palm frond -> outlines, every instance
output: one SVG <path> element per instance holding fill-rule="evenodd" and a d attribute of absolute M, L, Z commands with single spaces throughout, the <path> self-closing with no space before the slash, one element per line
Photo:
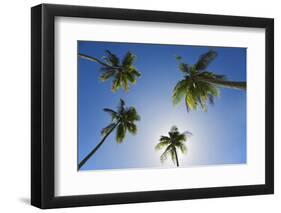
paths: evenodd
<path fill-rule="evenodd" d="M 129 72 L 133 74 L 137 77 L 140 77 L 141 75 L 141 73 L 136 69 L 131 67 Z"/>
<path fill-rule="evenodd" d="M 163 141 L 159 142 L 155 147 L 155 150 L 160 150 L 165 147 L 167 147 L 170 143 L 170 141 Z"/>
<path fill-rule="evenodd" d="M 123 57 L 122 66 L 125 67 L 130 67 L 133 63 L 135 59 L 135 55 L 130 52 L 127 52 L 124 58 Z"/>
<path fill-rule="evenodd" d="M 123 114 L 125 110 L 125 101 L 122 99 L 120 99 L 119 104 L 117 108 L 118 113 L 123 116 Z"/>
<path fill-rule="evenodd" d="M 130 107 L 126 109 L 126 119 L 129 121 L 139 121 L 141 119 L 136 110 L 135 107 Z"/>
<path fill-rule="evenodd" d="M 112 120 L 114 120 L 118 118 L 119 118 L 119 116 L 118 112 L 117 112 L 113 110 L 108 108 L 104 108 L 103 111 L 106 112 L 111 116 Z"/>
<path fill-rule="evenodd" d="M 118 143 L 122 143 L 123 139 L 124 140 L 126 133 L 126 126 L 121 122 L 122 123 L 118 124 L 116 134 L 116 142 Z"/>
<path fill-rule="evenodd" d="M 191 110 L 196 110 L 197 108 L 197 104 L 198 106 L 196 99 L 193 95 L 191 91 L 191 90 L 188 91 L 190 92 L 186 94 L 185 98 L 185 102 L 186 108 L 188 112 Z"/>
<path fill-rule="evenodd" d="M 190 132 L 186 130 L 187 131 L 185 131 L 181 134 L 184 134 L 188 137 L 192 136 L 193 134 Z"/>
<path fill-rule="evenodd" d="M 111 130 L 112 132 L 112 128 L 114 128 L 116 124 L 114 123 L 112 123 L 110 124 L 101 130 L 101 135 L 103 136 L 107 135 Z"/>
<path fill-rule="evenodd" d="M 161 136 L 159 140 L 161 142 L 166 142 L 166 141 L 170 143 L 170 137 L 166 136 Z"/>
<path fill-rule="evenodd" d="M 111 69 L 106 71 L 105 71 L 100 75 L 100 79 L 101 81 L 105 81 L 114 76 L 115 74 L 115 70 Z"/>
<path fill-rule="evenodd" d="M 179 70 L 183 72 L 185 74 L 190 74 L 190 72 L 189 65 L 184 63 L 180 63 L 179 66 Z"/>
<path fill-rule="evenodd" d="M 187 139 L 185 134 L 182 134 L 178 133 L 175 138 L 175 141 L 179 143 L 181 143 L 186 142 L 186 138 Z"/>
<path fill-rule="evenodd" d="M 214 96 L 210 94 L 208 96 L 209 103 L 212 105 L 214 104 Z"/>
<path fill-rule="evenodd" d="M 120 88 L 122 83 L 121 80 L 122 80 L 121 77 L 120 73 L 119 73 L 115 75 L 115 78 L 112 83 L 112 88 L 111 88 L 113 92 L 115 92 Z"/>
<path fill-rule="evenodd" d="M 126 93 L 127 91 L 128 93 L 129 85 L 129 84 L 127 76 L 123 74 L 122 77 L 122 87 Z"/>
<path fill-rule="evenodd" d="M 195 68 L 199 71 L 206 69 L 211 62 L 217 57 L 217 52 L 216 52 L 213 50 L 209 50 L 207 53 L 203 54 L 200 56 L 198 61 L 195 66 Z"/>
<path fill-rule="evenodd" d="M 104 60 L 112 66 L 119 66 L 119 58 L 114 54 L 108 50 L 104 51 L 106 52 L 106 57 L 104 57 Z"/>
<path fill-rule="evenodd" d="M 176 57 L 175 57 L 178 62 L 181 62 L 182 58 L 182 57 L 177 55 Z"/>
<path fill-rule="evenodd" d="M 188 89 L 188 85 L 189 81 L 188 79 L 184 79 L 184 80 L 179 81 L 174 88 L 172 98 L 174 106 L 175 105 L 179 103 L 183 98 L 185 96 Z"/>
<path fill-rule="evenodd" d="M 168 157 L 168 156 L 172 154 L 173 150 L 172 144 L 171 146 L 170 144 L 162 154 L 160 157 L 160 161 L 163 163 Z"/>
<path fill-rule="evenodd" d="M 187 152 L 187 148 L 185 144 L 181 143 L 177 146 L 179 148 L 182 153 L 182 154 L 186 154 Z"/>
<path fill-rule="evenodd" d="M 128 131 L 129 132 L 134 135 L 137 133 L 137 128 L 136 124 L 135 124 L 132 122 L 127 122 L 126 124 Z"/>
<path fill-rule="evenodd" d="M 125 74 L 127 79 L 128 79 L 131 84 L 135 84 L 136 83 L 136 79 L 134 74 L 131 72 L 126 72 Z"/>

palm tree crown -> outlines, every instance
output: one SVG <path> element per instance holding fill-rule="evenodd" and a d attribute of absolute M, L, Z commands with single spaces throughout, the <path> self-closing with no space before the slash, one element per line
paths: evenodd
<path fill-rule="evenodd" d="M 226 77 L 222 75 L 218 75 L 206 70 L 209 64 L 216 58 L 217 54 L 215 51 L 211 50 L 206 53 L 200 56 L 200 57 L 196 64 L 191 65 L 181 62 L 181 57 L 178 56 L 177 59 L 179 62 L 179 69 L 184 75 L 184 79 L 178 82 L 174 88 L 172 97 L 174 104 L 178 104 L 184 97 L 187 111 L 192 110 L 196 110 L 199 104 L 204 111 L 208 110 L 207 109 L 207 102 L 214 104 L 214 97 L 218 97 L 219 93 L 218 87 L 223 87 L 246 90 L 246 82 L 240 82 L 226 81 Z"/>
<path fill-rule="evenodd" d="M 110 79 L 112 79 L 112 91 L 116 91 L 121 88 L 123 88 L 127 92 L 129 88 L 129 84 L 135 84 L 138 77 L 140 77 L 141 73 L 133 66 L 134 61 L 135 63 L 136 56 L 130 52 L 127 52 L 122 61 L 120 61 L 118 57 L 114 54 L 108 50 L 105 51 L 106 55 L 102 57 L 102 60 L 83 54 L 79 54 L 80 57 L 100 64 L 101 66 L 100 70 L 101 70 L 100 80 L 102 81 L 106 81 Z"/>
<path fill-rule="evenodd" d="M 135 122 L 140 120 L 140 117 L 134 107 L 125 107 L 125 102 L 121 99 L 116 111 L 105 107 L 104 111 L 110 114 L 111 118 L 111 122 L 109 125 L 102 129 L 101 133 L 103 137 L 102 139 L 92 151 L 79 163 L 78 168 L 79 170 L 90 158 L 100 147 L 105 141 L 108 136 L 116 129 L 117 129 L 116 134 L 116 142 L 119 143 L 123 142 L 124 138 L 125 138 L 127 131 L 132 134 L 135 135 L 137 132 L 137 127 L 135 123 Z"/>
<path fill-rule="evenodd" d="M 169 156 L 170 156 L 173 162 L 176 163 L 177 166 L 179 166 L 178 156 L 177 153 L 177 149 L 179 149 L 184 155 L 187 151 L 187 148 L 185 144 L 185 143 L 187 140 L 187 136 L 191 135 L 191 133 L 187 131 L 182 133 L 181 134 L 176 126 L 172 126 L 168 134 L 170 136 L 161 136 L 159 140 L 160 142 L 155 146 L 155 150 L 160 150 L 164 148 L 166 149 L 160 157 L 161 162 L 165 161 L 168 157 Z"/>
<path fill-rule="evenodd" d="M 125 103 L 121 98 L 120 101 L 119 106 L 118 106 L 116 111 L 115 111 L 111 109 L 105 108 L 104 111 L 110 114 L 112 120 L 110 124 L 104 128 L 102 129 L 101 134 L 104 135 L 108 134 L 108 132 L 113 128 L 111 127 L 116 127 L 117 131 L 116 132 L 116 141 L 117 143 L 121 143 L 124 139 L 127 131 L 132 134 L 135 135 L 137 132 L 137 127 L 135 123 L 135 122 L 140 120 L 140 117 L 137 112 L 135 108 L 136 107 L 125 107 Z"/>

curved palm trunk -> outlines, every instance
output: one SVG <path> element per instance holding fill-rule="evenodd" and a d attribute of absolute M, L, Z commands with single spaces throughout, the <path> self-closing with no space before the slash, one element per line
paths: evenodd
<path fill-rule="evenodd" d="M 237 89 L 246 90 L 246 82 L 239 82 L 233 81 L 229 81 L 214 79 L 206 79 L 200 78 L 200 80 L 206 82 L 217 85 L 218 86 L 220 86 L 228 88 Z"/>
<path fill-rule="evenodd" d="M 96 58 L 83 54 L 79 53 L 78 56 L 84 59 L 85 59 L 98 63 L 102 65 L 110 68 L 115 68 L 107 64 Z"/>
<path fill-rule="evenodd" d="M 176 164 L 178 168 L 179 166 L 178 155 L 177 154 L 176 147 L 174 150 L 176 158 Z"/>
<path fill-rule="evenodd" d="M 78 166 L 78 170 L 80 170 L 80 169 L 90 158 L 100 147 L 105 141 L 105 140 L 116 127 L 117 126 L 119 122 L 117 122 L 108 133 L 104 136 L 100 142 L 86 157 L 80 162 Z"/>

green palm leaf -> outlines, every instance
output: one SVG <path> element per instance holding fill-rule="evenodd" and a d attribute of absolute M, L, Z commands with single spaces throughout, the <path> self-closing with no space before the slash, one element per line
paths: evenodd
<path fill-rule="evenodd" d="M 199 71 L 206 69 L 211 62 L 217 57 L 217 52 L 213 51 L 214 50 L 210 50 L 206 53 L 201 55 L 197 63 L 196 62 L 195 68 Z"/>
<path fill-rule="evenodd" d="M 123 57 L 122 66 L 125 67 L 130 67 L 133 63 L 135 59 L 135 55 L 130 52 L 127 52 L 124 58 Z"/>
<path fill-rule="evenodd" d="M 104 57 L 104 60 L 108 63 L 113 66 L 119 66 L 119 59 L 116 55 L 112 53 L 108 50 L 105 51 L 107 55 Z"/>

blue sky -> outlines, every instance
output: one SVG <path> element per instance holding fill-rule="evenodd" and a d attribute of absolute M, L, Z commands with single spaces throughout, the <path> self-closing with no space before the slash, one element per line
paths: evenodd
<path fill-rule="evenodd" d="M 135 85 L 132 85 L 127 93 L 122 90 L 112 93 L 111 88 L 111 80 L 104 82 L 99 81 L 100 65 L 78 57 L 78 161 L 81 161 L 101 140 L 100 130 L 109 124 L 111 118 L 101 109 L 106 108 L 115 109 L 121 98 L 125 100 L 127 106 L 135 106 L 142 119 L 138 124 L 138 134 L 134 136 L 128 134 L 122 144 L 117 144 L 115 140 L 115 132 L 108 137 L 106 141 L 87 163 L 80 170 L 115 169 L 144 168 L 169 168 L 175 166 L 170 159 L 161 164 L 160 159 L 161 151 L 155 151 L 154 147 L 159 141 L 160 135 L 167 135 L 172 125 L 177 125 L 181 132 L 187 130 L 193 134 L 186 143 L 188 150 L 186 155 L 179 154 L 179 162 L 181 167 L 208 165 L 235 164 L 246 163 L 246 92 L 240 90 L 221 88 L 219 97 L 215 99 L 215 104 L 208 107 L 208 111 L 204 112 L 200 109 L 187 113 L 184 103 L 173 106 L 171 97 L 173 89 L 177 82 L 184 77 L 178 68 L 175 56 L 180 55 L 186 63 L 194 64 L 200 55 L 208 51 L 210 47 L 175 45 L 141 44 L 104 42 L 78 41 L 78 52 L 99 58 L 105 55 L 104 51 L 109 50 L 121 58 L 129 51 L 137 55 L 135 66 L 142 74 Z M 226 75 L 227 79 L 234 81 L 246 81 L 246 48 L 234 48 L 212 47 L 218 53 L 218 57 L 209 65 L 208 70 L 220 74 Z"/>

